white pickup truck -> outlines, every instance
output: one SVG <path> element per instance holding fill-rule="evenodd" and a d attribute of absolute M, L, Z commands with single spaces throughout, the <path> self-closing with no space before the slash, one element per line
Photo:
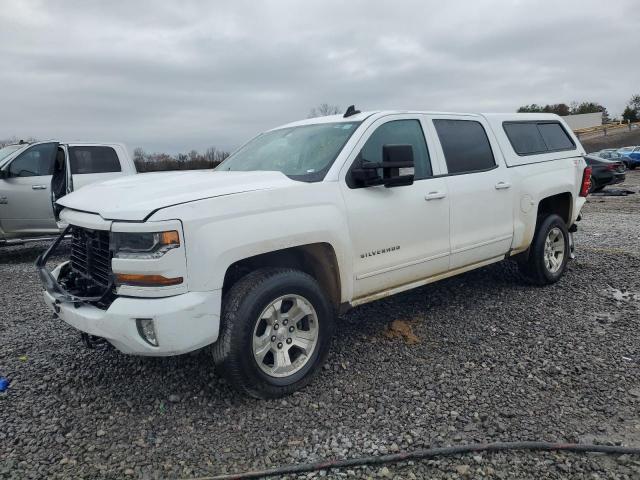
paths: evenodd
<path fill-rule="evenodd" d="M 136 168 L 123 144 L 115 144 L 47 141 L 29 144 L 25 143 L 6 146 L 0 149 L 0 246 L 23 243 L 59 233 L 54 202 L 66 194 L 89 184 L 136 173 Z"/>
<path fill-rule="evenodd" d="M 90 186 L 61 199 L 62 217 L 74 239 L 69 260 L 50 270 L 45 267 L 57 241 L 36 262 L 45 290 L 44 299 L 60 318 L 81 331 L 89 341 L 104 339 L 124 353 L 157 356 L 180 354 L 211 345 L 213 361 L 225 377 L 242 392 L 265 399 L 285 395 L 307 384 L 326 358 L 338 313 L 355 306 L 509 258 L 517 260 L 524 277 L 537 286 L 555 283 L 561 276 L 572 253 L 571 235 L 589 189 L 590 174 L 582 146 L 559 116 L 548 114 L 467 114 L 391 111 L 360 113 L 351 106 L 345 115 L 308 119 L 267 131 L 245 144 L 213 171 L 172 172 L 129 177 Z"/>

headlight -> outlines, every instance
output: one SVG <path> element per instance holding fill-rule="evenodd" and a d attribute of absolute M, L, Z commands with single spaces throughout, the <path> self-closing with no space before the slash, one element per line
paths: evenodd
<path fill-rule="evenodd" d="M 115 258 L 126 259 L 153 259 L 161 257 L 170 250 L 180 247 L 180 237 L 176 230 L 160 232 L 112 232 L 112 239 Z"/>

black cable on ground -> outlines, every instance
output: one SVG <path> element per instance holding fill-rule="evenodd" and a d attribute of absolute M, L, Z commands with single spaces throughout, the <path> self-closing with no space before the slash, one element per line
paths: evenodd
<path fill-rule="evenodd" d="M 378 456 L 370 456 L 296 464 L 266 470 L 202 477 L 196 480 L 236 480 L 251 479 L 322 470 L 373 465 L 423 459 L 442 456 L 448 456 L 481 452 L 495 452 L 511 450 L 550 451 L 564 451 L 582 453 L 591 453 L 640 455 L 640 447 L 632 447 L 562 443 L 525 441 L 523 442 L 499 442 L 484 444 L 483 443 L 425 449 Z"/>

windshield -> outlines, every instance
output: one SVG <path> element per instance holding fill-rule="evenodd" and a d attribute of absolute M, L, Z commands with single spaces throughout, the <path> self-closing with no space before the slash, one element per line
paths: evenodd
<path fill-rule="evenodd" d="M 225 171 L 279 171 L 293 179 L 310 182 L 321 181 L 347 141 L 361 122 L 341 122 L 335 123 L 316 124 L 286 128 L 270 131 L 260 135 L 252 140 L 224 161 L 217 169 Z"/>
<path fill-rule="evenodd" d="M 1 161 L 7 157 L 12 153 L 24 147 L 26 145 L 15 144 L 17 145 L 10 145 L 0 148 L 0 161 Z"/>

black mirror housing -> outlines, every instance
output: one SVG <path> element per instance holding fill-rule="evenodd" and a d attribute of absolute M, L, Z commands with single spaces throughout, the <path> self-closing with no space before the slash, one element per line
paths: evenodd
<path fill-rule="evenodd" d="M 415 166 L 413 152 L 413 147 L 410 145 L 383 145 L 383 160 L 382 164 L 383 172 L 383 182 L 386 187 L 391 187 L 407 185 L 411 185 L 414 180 L 414 170 Z"/>
<path fill-rule="evenodd" d="M 368 186 L 381 185 L 383 182 L 378 173 L 379 164 L 377 163 L 360 160 L 360 166 L 351 170 L 351 177 L 355 183 L 360 186 Z"/>
<path fill-rule="evenodd" d="M 383 145 L 383 162 L 371 162 L 361 158 L 358 161 L 358 165 L 351 170 L 351 178 L 356 185 L 365 187 L 379 185 L 383 185 L 386 187 L 394 187 L 398 186 L 411 185 L 414 180 L 414 168 L 413 149 L 411 145 Z M 379 170 L 382 170 L 382 176 L 380 175 Z"/>

